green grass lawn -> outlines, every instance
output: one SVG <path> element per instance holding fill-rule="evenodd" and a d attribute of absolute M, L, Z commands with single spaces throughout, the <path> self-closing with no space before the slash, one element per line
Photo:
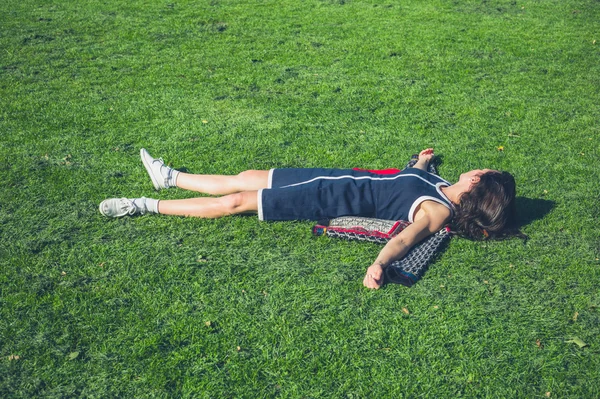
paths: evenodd
<path fill-rule="evenodd" d="M 409 398 L 596 398 L 600 397 L 600 146 L 600 3 L 596 1 L 434 0 L 430 1 L 320 0 L 101 1 L 3 0 L 0 9 L 0 398 L 56 397 Z M 276 167 L 402 167 L 410 155 L 432 145 L 442 157 L 441 175 L 452 181 L 469 169 L 487 167 L 511 171 L 517 179 L 521 220 L 529 241 L 473 242 L 456 238 L 415 287 L 389 285 L 375 292 L 362 288 L 362 277 L 381 246 L 311 236 L 311 222 L 265 223 L 252 216 L 207 220 L 147 216 L 115 220 L 104 219 L 96 208 L 103 199 L 114 196 L 184 198 L 194 194 L 178 190 L 156 193 L 137 156 L 141 146 L 178 168 L 197 173 L 228 173 Z M 570 341 L 577 337 L 588 345 L 582 348 Z"/>

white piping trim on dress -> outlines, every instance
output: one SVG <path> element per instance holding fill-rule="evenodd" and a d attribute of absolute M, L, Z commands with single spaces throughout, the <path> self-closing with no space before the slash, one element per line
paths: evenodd
<path fill-rule="evenodd" d="M 384 177 L 362 176 L 343 175 L 341 176 L 321 176 L 302 182 L 292 184 L 281 187 L 284 188 L 308 184 L 317 180 L 337 180 L 341 179 L 348 178 L 355 180 L 379 180 L 384 181 L 391 180 L 395 180 L 402 177 L 415 177 L 436 188 L 438 184 L 443 184 L 445 182 L 436 183 L 432 183 L 420 176 L 415 174 L 405 174 L 392 177 Z"/>
<path fill-rule="evenodd" d="M 272 184 L 274 169 L 270 169 L 268 172 L 268 179 L 267 188 L 272 188 Z"/>
<path fill-rule="evenodd" d="M 431 175 L 443 181 L 439 183 L 436 184 L 444 183 L 448 185 L 449 186 L 452 184 L 448 181 L 444 179 L 439 176 L 428 172 Z"/>
<path fill-rule="evenodd" d="M 262 202 L 262 193 L 263 189 L 259 189 L 257 192 L 257 205 L 258 217 L 260 221 L 263 221 L 264 219 L 263 209 Z"/>
<path fill-rule="evenodd" d="M 447 200 L 449 207 L 452 213 L 452 216 L 454 216 L 455 211 L 455 207 L 452 201 L 443 193 L 442 188 L 444 185 L 443 183 L 437 183 L 436 185 L 436 189 L 437 191 L 442 197 L 443 198 Z M 446 187 L 448 187 L 448 186 L 444 186 Z"/>

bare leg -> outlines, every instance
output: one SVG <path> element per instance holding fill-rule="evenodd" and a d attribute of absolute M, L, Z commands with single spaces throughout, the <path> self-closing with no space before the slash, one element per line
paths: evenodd
<path fill-rule="evenodd" d="M 244 191 L 246 192 L 236 193 L 217 198 L 211 197 L 206 197 L 175 200 L 161 200 L 158 204 L 158 210 L 160 214 L 171 215 L 199 217 L 204 218 L 216 218 L 229 215 L 243 213 L 256 213 L 258 209 L 257 198 L 257 191 Z"/>
<path fill-rule="evenodd" d="M 269 171 L 255 170 L 249 170 L 236 175 L 208 175 L 180 173 L 177 178 L 177 187 L 188 190 L 214 195 L 222 195 L 247 191 L 255 191 L 260 189 L 267 188 Z"/>

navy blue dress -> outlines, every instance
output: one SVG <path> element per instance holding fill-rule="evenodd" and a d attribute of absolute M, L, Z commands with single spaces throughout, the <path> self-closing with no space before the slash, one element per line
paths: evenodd
<path fill-rule="evenodd" d="M 438 176 L 416 168 L 408 168 L 395 173 L 380 174 L 375 171 L 344 169 L 303 168 L 298 169 L 274 169 L 270 171 L 268 188 L 258 191 L 258 212 L 260 220 L 315 220 L 330 219 L 342 216 L 358 216 L 394 220 L 406 220 L 412 222 L 415 210 L 423 201 L 430 200 L 443 204 L 453 212 L 453 204 L 442 192 L 440 188 L 451 184 Z"/>

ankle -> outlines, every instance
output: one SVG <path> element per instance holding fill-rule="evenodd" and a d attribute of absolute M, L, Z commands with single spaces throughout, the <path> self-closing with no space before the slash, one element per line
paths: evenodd
<path fill-rule="evenodd" d="M 167 186 L 170 187 L 177 187 L 177 180 L 181 172 L 176 170 L 169 167 L 169 169 L 167 179 Z"/>
<path fill-rule="evenodd" d="M 131 199 L 131 200 L 137 209 L 139 213 L 143 215 L 147 213 L 154 214 L 158 214 L 158 204 L 159 200 L 143 197 L 135 198 Z"/>

